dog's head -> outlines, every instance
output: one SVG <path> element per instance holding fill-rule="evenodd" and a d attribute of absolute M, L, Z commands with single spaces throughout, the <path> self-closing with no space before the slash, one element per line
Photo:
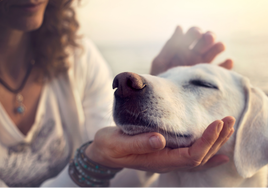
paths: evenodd
<path fill-rule="evenodd" d="M 114 119 L 117 125 L 126 133 L 131 135 L 146 132 L 157 131 L 164 135 L 167 141 L 167 146 L 172 148 L 188 146 L 194 141 L 201 136 L 204 131 L 209 124 L 216 119 L 220 119 L 227 115 L 231 115 L 238 118 L 244 107 L 245 96 L 243 92 L 240 82 L 241 77 L 236 74 L 232 74 L 228 71 L 215 66 L 203 65 L 189 67 L 179 67 L 171 69 L 157 77 L 148 75 L 144 75 L 140 76 L 132 73 L 120 73 L 114 80 L 114 87 L 118 88 L 115 92 L 114 114 Z"/>
<path fill-rule="evenodd" d="M 268 162 L 268 155 L 264 156 L 262 151 L 264 146 L 268 154 L 266 146 L 268 135 L 268 103 L 264 94 L 259 90 L 251 87 L 248 80 L 235 72 L 229 71 L 215 65 L 201 64 L 191 67 L 176 67 L 162 74 L 157 77 L 148 75 L 139 75 L 132 73 L 122 73 L 116 76 L 114 80 L 113 87 L 118 89 L 115 92 L 114 110 L 113 114 L 116 124 L 121 128 L 124 133 L 131 135 L 147 132 L 159 132 L 165 136 L 167 143 L 167 147 L 173 148 L 190 146 L 194 141 L 200 137 L 208 125 L 213 121 L 230 115 L 236 118 L 237 122 L 235 128 L 237 132 L 236 137 L 234 160 L 240 174 L 244 177 L 250 176 L 258 169 Z M 256 159 L 256 154 L 258 159 L 254 162 L 250 161 Z"/>

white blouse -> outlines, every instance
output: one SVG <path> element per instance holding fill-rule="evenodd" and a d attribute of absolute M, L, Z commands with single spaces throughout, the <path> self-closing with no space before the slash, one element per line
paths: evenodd
<path fill-rule="evenodd" d="M 69 160 L 73 157 L 74 150 L 84 143 L 93 139 L 97 130 L 103 127 L 112 125 L 112 105 L 113 95 L 111 73 L 107 65 L 90 40 L 82 41 L 83 50 L 70 51 L 70 68 L 67 75 L 62 75 L 45 85 L 42 91 L 34 124 L 26 136 L 21 133 L 11 120 L 0 103 L 0 186 L 18 186 L 22 187 L 27 186 L 62 186 L 76 186 L 71 180 L 68 175 L 67 170 Z"/>

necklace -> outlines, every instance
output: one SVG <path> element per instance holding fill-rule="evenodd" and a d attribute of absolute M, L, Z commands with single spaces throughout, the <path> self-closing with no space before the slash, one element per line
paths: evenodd
<path fill-rule="evenodd" d="M 25 105 L 23 103 L 23 99 L 24 99 L 21 93 L 19 92 L 23 89 L 30 74 L 33 66 L 36 63 L 34 62 L 36 61 L 32 60 L 28 68 L 24 78 L 23 79 L 22 83 L 20 84 L 18 88 L 14 89 L 9 86 L 4 80 L 0 78 L 0 84 L 1 84 L 9 91 L 15 94 L 16 94 L 16 106 L 14 110 L 15 113 L 23 114 L 25 111 Z"/>

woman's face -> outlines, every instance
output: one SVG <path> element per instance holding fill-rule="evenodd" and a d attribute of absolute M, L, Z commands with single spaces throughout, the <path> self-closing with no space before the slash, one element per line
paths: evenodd
<path fill-rule="evenodd" d="M 34 30 L 39 28 L 42 24 L 45 10 L 49 0 L 0 0 L 0 28 L 5 27 L 26 32 Z"/>

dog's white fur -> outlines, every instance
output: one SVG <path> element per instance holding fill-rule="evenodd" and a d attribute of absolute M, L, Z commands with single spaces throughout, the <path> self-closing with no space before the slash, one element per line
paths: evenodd
<path fill-rule="evenodd" d="M 146 81 L 151 90 L 149 100 L 143 106 L 142 116 L 152 124 L 156 124 L 165 131 L 174 133 L 178 135 L 191 135 L 191 137 L 178 137 L 166 134 L 167 143 L 174 146 L 174 144 L 180 147 L 189 145 L 202 135 L 207 126 L 216 119 L 220 119 L 226 116 L 232 116 L 236 118 L 235 132 L 217 153 L 229 156 L 230 161 L 226 164 L 215 167 L 205 171 L 195 172 L 181 172 L 179 171 L 161 174 L 158 180 L 158 186 L 204 186 L 235 186 L 266 186 L 267 182 L 268 144 L 268 100 L 264 93 L 260 90 L 251 86 L 248 79 L 236 73 L 214 65 L 201 64 L 191 67 L 179 67 L 171 69 L 157 77 L 148 75 L 141 75 Z M 132 134 L 148 131 L 138 126 L 134 129 L 129 129 L 129 125 L 123 125 L 118 125 L 125 133 Z M 192 83 L 193 80 L 198 80 L 207 86 L 198 85 Z"/>

